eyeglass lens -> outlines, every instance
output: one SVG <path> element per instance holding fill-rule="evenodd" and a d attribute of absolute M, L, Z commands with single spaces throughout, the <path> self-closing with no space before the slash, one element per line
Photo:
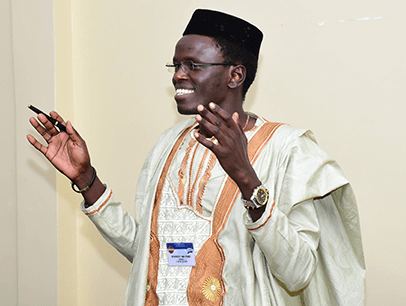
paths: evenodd
<path fill-rule="evenodd" d="M 183 61 L 179 63 L 171 63 L 169 62 L 166 66 L 168 71 L 172 73 L 174 73 L 178 71 L 180 67 L 186 73 L 190 71 L 194 70 L 194 65 L 193 61 L 189 60 L 185 61 Z"/>

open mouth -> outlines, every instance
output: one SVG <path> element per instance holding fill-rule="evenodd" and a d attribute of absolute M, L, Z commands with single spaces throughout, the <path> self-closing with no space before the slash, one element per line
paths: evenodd
<path fill-rule="evenodd" d="M 179 96 L 185 95 L 188 94 L 194 93 L 194 90 L 188 89 L 176 89 L 176 95 Z"/>

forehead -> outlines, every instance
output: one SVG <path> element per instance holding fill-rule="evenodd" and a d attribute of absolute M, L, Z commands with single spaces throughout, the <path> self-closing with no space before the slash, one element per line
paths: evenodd
<path fill-rule="evenodd" d="M 175 48 L 174 60 L 179 62 L 185 60 L 192 60 L 202 62 L 215 62 L 222 61 L 223 59 L 220 48 L 216 46 L 215 42 L 212 37 L 201 35 L 196 35 L 186 35 L 181 38 L 178 42 Z"/>

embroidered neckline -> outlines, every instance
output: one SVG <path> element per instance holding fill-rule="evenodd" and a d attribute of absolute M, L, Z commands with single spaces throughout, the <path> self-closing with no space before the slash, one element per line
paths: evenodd
<path fill-rule="evenodd" d="M 189 207 L 199 215 L 203 217 L 203 210 L 202 201 L 207 184 L 211 176 L 211 172 L 215 165 L 217 160 L 213 152 L 199 144 L 190 134 L 191 138 L 186 149 L 186 153 L 182 160 L 180 168 L 178 172 L 178 180 L 179 184 L 177 194 L 180 207 Z M 198 153 L 198 151 L 204 149 L 203 153 L 200 152 L 199 162 L 196 161 Z M 193 198 L 197 199 L 193 204 Z M 195 197 L 196 190 L 197 188 L 197 196 Z M 197 165 L 197 169 L 193 168 Z"/>
<path fill-rule="evenodd" d="M 174 177 L 170 175 L 171 171 L 169 169 L 168 174 L 171 178 L 170 180 L 173 191 L 178 200 L 178 209 L 187 208 L 191 210 L 198 216 L 207 220 L 211 220 L 211 215 L 204 214 L 203 204 L 203 200 L 207 186 L 212 175 L 212 171 L 216 167 L 217 159 L 214 153 L 199 143 L 194 137 L 194 133 L 199 126 L 196 122 L 191 128 L 178 150 L 177 155 L 181 150 L 181 146 L 187 146 L 183 157 L 179 165 L 179 169 Z M 258 128 L 263 122 L 255 114 L 246 112 L 248 116 L 256 119 L 255 125 L 249 130 L 244 132 L 247 134 L 255 133 Z M 217 140 L 213 137 L 210 141 L 217 142 Z M 174 166 L 172 161 L 170 168 Z"/>

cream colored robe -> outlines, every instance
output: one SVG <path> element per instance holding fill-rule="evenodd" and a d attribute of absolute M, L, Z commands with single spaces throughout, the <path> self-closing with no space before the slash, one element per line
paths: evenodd
<path fill-rule="evenodd" d="M 254 168 L 260 180 L 270 191 L 270 195 L 275 201 L 275 206 L 268 205 L 262 217 L 255 222 L 251 220 L 240 199 L 234 205 L 225 226 L 217 239 L 225 253 L 223 279 L 226 291 L 222 305 L 264 305 L 355 306 L 364 304 L 364 285 L 365 269 L 357 208 L 352 190 L 336 162 L 317 146 L 311 132 L 284 126 L 279 127 L 254 164 Z M 115 201 L 109 187 L 93 206 L 85 209 L 82 202 L 81 208 L 94 223 L 106 240 L 133 263 L 127 288 L 125 305 L 143 305 L 147 288 L 147 280 L 151 216 L 157 183 L 166 159 L 175 141 L 194 120 L 190 119 L 173 127 L 164 133 L 150 152 L 145 162 L 138 181 L 135 204 L 136 219 L 122 209 L 121 203 Z M 214 196 L 207 192 L 204 196 Z"/>

